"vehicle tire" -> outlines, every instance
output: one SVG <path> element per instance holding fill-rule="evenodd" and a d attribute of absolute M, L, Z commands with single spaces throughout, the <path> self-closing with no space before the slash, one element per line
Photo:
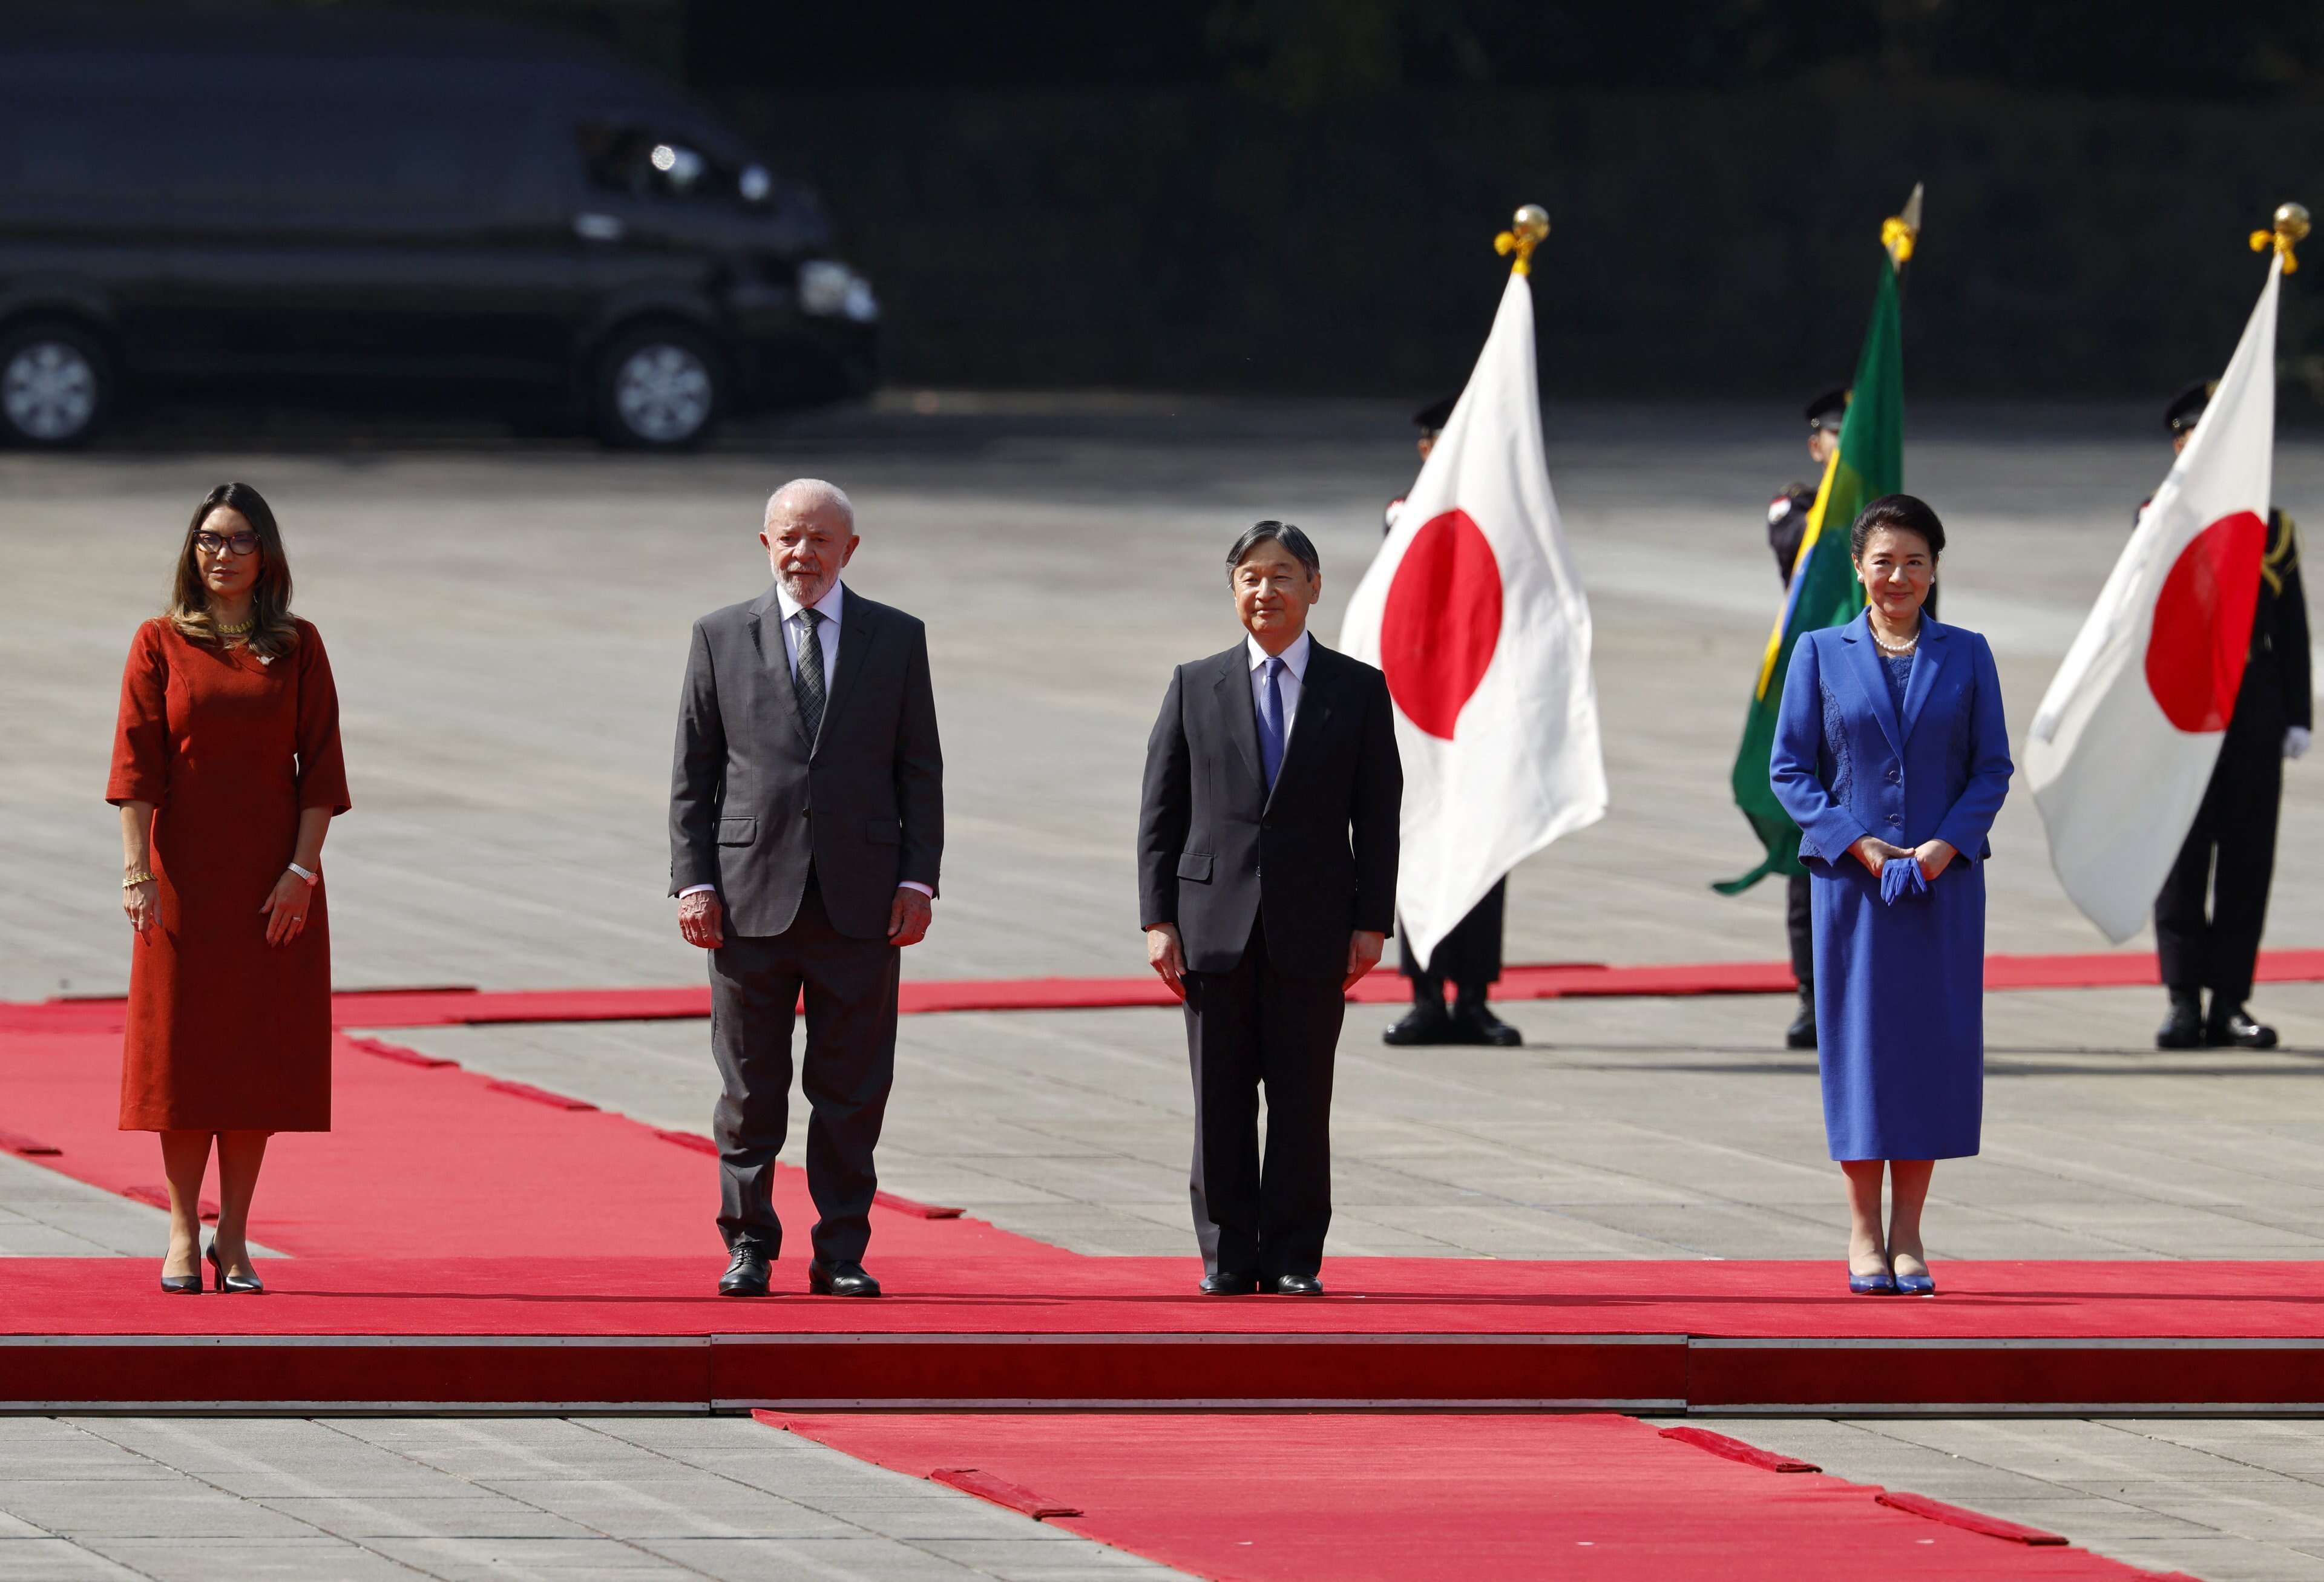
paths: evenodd
<path fill-rule="evenodd" d="M 722 416 L 726 401 L 725 376 L 719 357 L 707 338 L 680 325 L 653 324 L 621 332 L 609 341 L 597 360 L 595 409 L 600 437 L 608 445 L 623 448 L 675 451 L 698 445 Z"/>
<path fill-rule="evenodd" d="M 23 323 L 0 333 L 0 441 L 42 449 L 66 449 L 86 442 L 108 417 L 115 390 L 111 361 L 99 339 L 92 333 L 65 320 L 45 319 Z"/>

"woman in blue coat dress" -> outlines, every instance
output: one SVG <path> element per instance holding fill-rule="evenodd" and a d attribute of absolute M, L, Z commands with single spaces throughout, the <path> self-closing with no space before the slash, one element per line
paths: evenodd
<path fill-rule="evenodd" d="M 1770 761 L 1774 791 L 1803 832 L 1799 857 L 1809 870 L 1823 1104 L 1831 1154 L 1846 1173 L 1850 1207 L 1849 1289 L 1859 1293 L 1933 1293 L 1920 1225 L 1935 1160 L 1978 1152 L 1982 1092 L 1986 836 L 2005 798 L 2012 768 L 1996 664 L 1982 635 L 1923 617 L 1945 536 L 1935 512 L 1914 496 L 1889 495 L 1869 502 L 1850 529 L 1851 556 L 1869 602 L 1856 621 L 1803 636 L 1791 658 Z M 1884 1164 L 1892 1203 L 1885 1237 L 1881 1221 Z"/>

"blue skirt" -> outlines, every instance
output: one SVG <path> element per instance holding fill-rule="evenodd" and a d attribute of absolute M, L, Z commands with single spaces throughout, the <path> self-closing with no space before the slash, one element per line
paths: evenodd
<path fill-rule="evenodd" d="M 1981 865 L 1957 856 L 1923 897 L 1907 897 L 1890 906 L 1881 900 L 1879 880 L 1852 859 L 1811 865 L 1814 980 L 1823 1103 L 1830 1154 L 1835 1160 L 1923 1160 L 1972 1155 L 1979 1152 L 1984 1048 L 1982 1028 L 1985 897 Z"/>

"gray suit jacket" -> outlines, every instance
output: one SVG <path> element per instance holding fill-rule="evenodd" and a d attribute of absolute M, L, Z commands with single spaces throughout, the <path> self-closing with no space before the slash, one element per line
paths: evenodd
<path fill-rule="evenodd" d="M 695 623 L 679 712 L 669 814 L 672 894 L 706 882 L 718 887 L 729 934 L 771 937 L 792 926 L 812 864 L 833 926 L 850 938 L 884 938 L 896 888 L 905 879 L 936 888 L 943 840 L 942 763 L 923 623 L 847 589 L 838 658 L 818 740 L 807 740 L 788 667 L 772 585 L 759 599 L 716 611 Z"/>

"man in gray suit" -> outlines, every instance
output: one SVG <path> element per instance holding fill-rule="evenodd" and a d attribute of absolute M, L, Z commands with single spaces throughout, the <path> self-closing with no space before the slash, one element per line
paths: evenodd
<path fill-rule="evenodd" d="M 872 1159 L 894 1072 L 899 950 L 923 939 L 930 924 L 943 840 L 942 767 L 924 625 L 915 618 L 851 592 L 838 579 L 860 542 L 848 497 L 827 482 L 798 479 L 769 499 L 762 534 L 775 584 L 757 599 L 715 612 L 695 623 L 679 713 L 670 808 L 671 878 L 683 937 L 710 952 L 713 1047 L 724 1085 L 713 1121 L 722 1170 L 721 1231 L 732 1255 L 721 1294 L 765 1296 L 782 1230 L 771 1205 L 771 1174 L 787 1130 L 794 1009 L 804 992 L 807 1030 L 801 1083 L 810 1107 L 806 1169 L 817 1215 L 808 1289 L 821 1294 L 874 1297 L 881 1288 L 862 1266 L 876 1181 Z"/>

